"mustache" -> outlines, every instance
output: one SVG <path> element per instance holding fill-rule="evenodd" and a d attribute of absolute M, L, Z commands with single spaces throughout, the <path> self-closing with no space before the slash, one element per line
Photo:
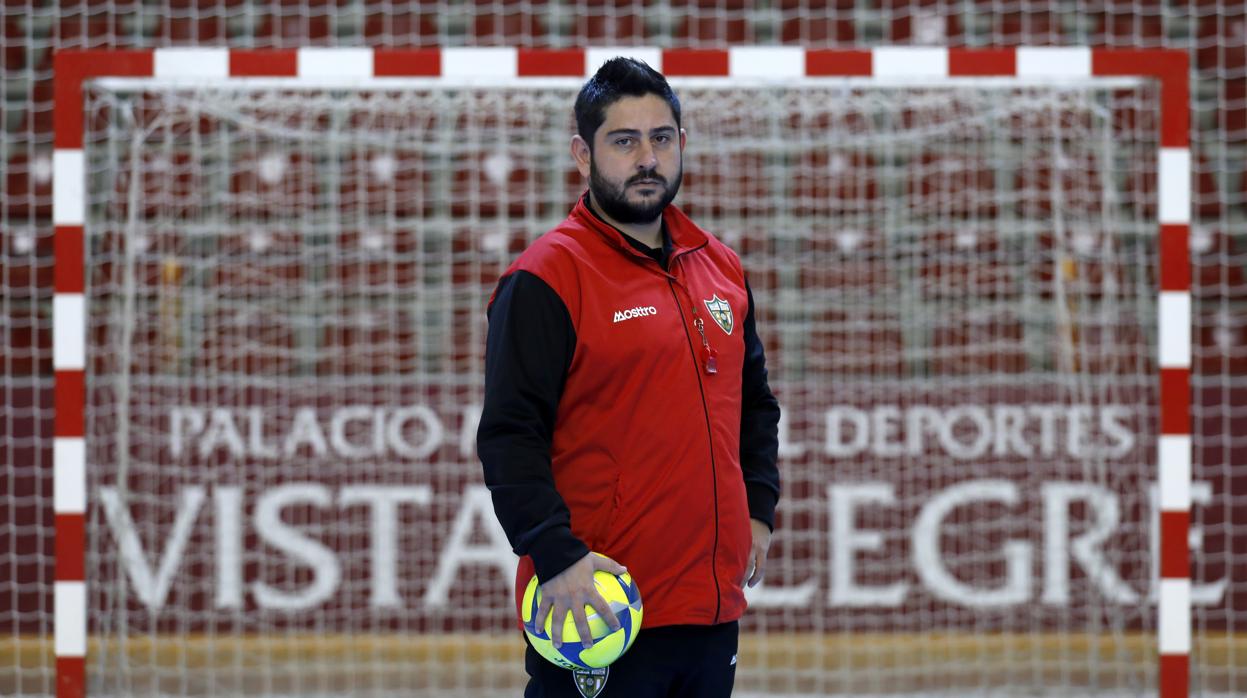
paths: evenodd
<path fill-rule="evenodd" d="M 658 182 L 664 185 L 668 184 L 666 178 L 660 175 L 656 171 L 652 170 L 651 171 L 639 173 L 630 178 L 627 182 L 628 185 L 646 180 L 650 180 Z"/>

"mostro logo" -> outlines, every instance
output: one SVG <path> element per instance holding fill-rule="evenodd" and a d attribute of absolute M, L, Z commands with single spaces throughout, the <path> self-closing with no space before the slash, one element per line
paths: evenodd
<path fill-rule="evenodd" d="M 640 306 L 629 309 L 615 311 L 613 323 L 618 323 L 630 319 L 657 315 L 657 308 L 653 306 Z"/>

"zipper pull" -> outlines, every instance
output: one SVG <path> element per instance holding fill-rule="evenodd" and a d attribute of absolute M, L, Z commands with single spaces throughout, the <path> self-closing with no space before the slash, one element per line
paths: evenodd
<path fill-rule="evenodd" d="M 707 374 L 717 374 L 717 352 L 713 349 L 710 346 L 704 332 L 704 323 L 694 310 L 694 322 L 701 338 L 703 359 L 705 370 Z"/>

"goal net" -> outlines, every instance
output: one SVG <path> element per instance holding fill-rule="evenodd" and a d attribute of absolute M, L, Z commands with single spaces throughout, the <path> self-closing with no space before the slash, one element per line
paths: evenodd
<path fill-rule="evenodd" d="M 87 89 L 87 361 L 89 694 L 515 695 L 524 678 L 511 597 L 514 558 L 494 517 L 473 448 L 481 397 L 486 304 L 498 276 L 524 247 L 563 218 L 585 187 L 567 155 L 577 80 L 462 86 L 420 81 L 310 86 L 275 80 L 187 84 L 102 79 Z M 765 584 L 751 592 L 736 680 L 741 695 L 915 694 L 1062 695 L 1154 692 L 1157 679 L 1156 328 L 1158 93 L 1148 82 L 956 79 L 922 83 L 678 81 L 689 138 L 679 205 L 740 253 L 753 290 L 773 387 L 784 409 L 780 455 L 784 489 Z M 1216 590 L 1194 585 L 1193 603 L 1217 603 Z"/>

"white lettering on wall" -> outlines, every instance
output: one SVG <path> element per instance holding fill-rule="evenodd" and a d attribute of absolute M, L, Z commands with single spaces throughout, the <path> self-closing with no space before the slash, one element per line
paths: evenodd
<path fill-rule="evenodd" d="M 880 404 L 867 408 L 844 405 L 831 406 L 823 414 L 822 451 L 830 458 L 851 458 L 866 455 L 876 458 L 943 456 L 969 461 L 987 458 L 1053 458 L 1057 457 L 1121 459 L 1135 448 L 1136 438 L 1131 428 L 1132 408 L 1124 405 L 986 405 L 964 404 L 938 408 L 926 405 L 901 408 L 895 405 Z M 805 452 L 805 443 L 786 443 L 780 457 L 796 457 Z"/>
<path fill-rule="evenodd" d="M 396 410 L 388 425 L 387 439 L 391 448 L 397 455 L 415 460 L 426 459 L 440 448 L 443 437 L 443 427 L 436 414 L 427 406 L 415 405 Z M 407 441 L 408 424 L 417 424 L 416 442 Z"/>
<path fill-rule="evenodd" d="M 169 410 L 169 451 L 174 460 L 190 455 L 202 460 L 210 460 L 224 455 L 235 461 L 248 460 L 272 461 L 299 458 L 334 458 L 348 461 L 382 458 L 425 460 L 435 455 L 447 443 L 456 446 L 464 458 L 475 457 L 475 435 L 480 416 L 481 405 L 469 405 L 460 409 L 455 417 L 445 420 L 427 405 L 411 405 L 394 408 L 365 405 L 345 405 L 322 414 L 312 407 L 300 407 L 292 411 L 266 410 L 258 407 L 238 408 L 177 406 Z M 458 422 L 458 433 L 447 438 L 448 422 Z"/>
<path fill-rule="evenodd" d="M 370 506 L 371 522 L 371 533 L 370 606 L 375 608 L 398 607 L 402 604 L 397 590 L 398 506 L 403 503 L 426 505 L 432 503 L 432 489 L 426 485 L 407 487 L 377 486 L 350 486 L 343 488 L 339 500 L 341 506 L 350 506 L 362 503 Z"/>
<path fill-rule="evenodd" d="M 380 409 L 361 405 L 342 407 L 333 412 L 330 422 L 329 439 L 334 452 L 345 458 L 362 459 L 382 455 L 385 448 L 384 412 Z M 368 433 L 369 441 L 363 444 L 352 442 L 347 433 L 351 424 L 366 421 L 370 429 Z"/>
<path fill-rule="evenodd" d="M 825 449 L 828 455 L 835 457 L 847 457 L 856 455 L 865 450 L 869 442 L 869 417 L 865 411 L 852 407 L 836 407 L 826 411 L 826 432 Z"/>
<path fill-rule="evenodd" d="M 1065 605 L 1070 602 L 1070 566 L 1071 558 L 1082 566 L 1088 577 L 1109 600 L 1124 604 L 1136 603 L 1139 595 L 1123 581 L 1103 554 L 1101 548 L 1106 539 L 1116 531 L 1120 522 L 1120 511 L 1118 499 L 1111 491 L 1099 485 L 1088 483 L 1050 482 L 1044 484 L 1041 489 L 1044 504 L 1045 534 L 1044 586 L 1042 601 L 1048 604 Z M 1069 537 L 1070 505 L 1076 501 L 1085 503 L 1092 519 L 1087 530 L 1071 541 Z"/>
<path fill-rule="evenodd" d="M 912 543 L 915 569 L 926 587 L 934 596 L 948 602 L 969 607 L 994 607 L 1022 603 L 1030 599 L 1032 546 L 1029 542 L 1013 540 L 1006 542 L 1003 547 L 1006 564 L 1006 579 L 1004 584 L 997 588 L 970 585 L 956 578 L 946 566 L 940 544 L 942 524 L 951 512 L 957 508 L 974 502 L 998 502 L 1011 507 L 1019 503 L 1018 487 L 1013 482 L 1002 480 L 980 480 L 962 483 L 945 489 L 929 500 L 923 507 L 913 526 Z"/>
<path fill-rule="evenodd" d="M 201 433 L 205 425 L 204 413 L 202 409 L 190 407 L 172 407 L 170 411 L 170 451 L 174 459 L 181 458 L 186 448 L 187 440 Z"/>
<path fill-rule="evenodd" d="M 505 534 L 494 513 L 491 496 L 487 488 L 483 486 L 470 486 L 465 491 L 461 506 L 452 524 L 450 532 L 423 601 L 426 607 L 439 608 L 447 605 L 450 589 L 462 566 L 473 564 L 491 566 L 498 569 L 509 588 L 513 588 L 515 579 L 515 569 L 517 558 L 512 551 Z M 471 538 L 478 525 L 485 533 L 488 542 L 482 544 L 472 544 Z"/>
<path fill-rule="evenodd" d="M 429 485 L 346 484 L 336 488 L 317 482 L 290 482 L 258 490 L 236 485 L 188 485 L 167 495 L 167 501 L 129 499 L 115 487 L 100 487 L 98 497 L 111 543 L 116 546 L 117 574 L 124 575 L 135 599 L 153 613 L 189 603 L 192 595 L 179 591 L 189 570 L 215 575 L 210 604 L 218 609 L 296 612 L 335 602 L 338 595 L 365 598 L 372 609 L 394 609 L 418 603 L 429 609 L 444 609 L 460 601 L 454 590 L 467 576 L 484 574 L 501 591 L 512 587 L 516 559 L 494 514 L 489 491 L 480 484 L 445 493 Z M 896 608 L 923 597 L 963 608 L 1005 607 L 1037 602 L 1053 608 L 1080 606 L 1092 595 L 1106 604 L 1134 605 L 1156 601 L 1157 508 L 1154 484 L 1150 511 L 1123 521 L 1123 511 L 1134 511 L 1119 494 L 1096 482 L 1054 480 L 1029 489 L 1012 480 L 978 479 L 913 493 L 903 481 L 836 482 L 825 487 L 825 529 L 798 532 L 827 539 L 825 569 L 772 560 L 768 582 L 745 592 L 757 608 L 808 608 L 819 603 L 846 608 Z M 992 540 L 991 565 L 962 565 L 950 541 L 963 540 L 973 547 L 978 525 L 995 531 L 1014 514 L 1020 519 L 1015 533 Z M 330 533 L 351 508 L 367 508 L 368 551 L 351 549 Z M 1192 602 L 1198 605 L 1224 604 L 1229 583 L 1223 578 L 1192 580 Z M 1212 505 L 1214 492 L 1208 482 L 1194 482 L 1191 490 L 1194 507 Z M 1204 531 L 1193 523 L 1190 542 L 1193 556 L 1202 553 Z M 1123 543 L 1140 543 L 1144 547 L 1119 560 L 1115 552 Z M 774 571 L 793 569 L 803 576 L 779 578 Z M 429 505 L 452 501 L 450 512 Z M 428 562 L 413 565 L 412 551 Z M 211 496 L 210 516 L 200 516 Z M 196 594 L 206 581 L 196 580 Z"/>
<path fill-rule="evenodd" d="M 121 564 L 135 592 L 144 605 L 153 610 L 159 610 L 165 603 L 176 572 L 180 565 L 195 521 L 205 498 L 204 488 L 199 485 L 183 488 L 176 510 L 176 518 L 163 549 L 157 569 L 153 571 L 128 506 L 116 487 L 101 487 L 99 493 L 110 531 L 119 548 Z"/>
<path fill-rule="evenodd" d="M 298 610 L 318 606 L 330 598 L 337 589 L 341 578 L 341 569 L 337 556 L 331 548 L 284 521 L 281 512 L 287 507 L 300 504 L 324 508 L 330 506 L 333 500 L 329 488 L 318 483 L 295 483 L 275 487 L 260 495 L 257 501 L 254 519 L 255 531 L 267 544 L 284 553 L 296 563 L 312 570 L 313 581 L 300 589 L 287 591 L 271 586 L 263 581 L 252 582 L 251 590 L 258 606 L 263 609 Z"/>
<path fill-rule="evenodd" d="M 832 605 L 857 607 L 870 606 L 896 606 L 901 604 L 908 591 L 908 584 L 899 581 L 886 585 L 867 586 L 857 583 L 856 554 L 860 551 L 879 552 L 884 546 L 884 531 L 857 529 L 856 524 L 859 505 L 895 505 L 895 496 L 892 484 L 883 482 L 871 482 L 843 485 L 829 485 L 828 490 L 831 525 L 829 540 L 831 551 L 831 587 L 827 598 Z"/>
<path fill-rule="evenodd" d="M 215 607 L 220 608 L 241 608 L 243 604 L 243 585 L 242 581 L 243 527 L 242 488 L 235 486 L 219 486 L 214 489 L 213 497 L 215 505 L 214 512 L 215 541 L 217 546 L 216 563 L 216 590 Z"/>
<path fill-rule="evenodd" d="M 243 439 L 229 410 L 225 408 L 214 408 L 209 411 L 210 418 L 203 437 L 199 443 L 198 454 L 200 458 L 206 460 L 218 449 L 224 448 L 234 459 L 242 458 L 246 452 Z"/>
<path fill-rule="evenodd" d="M 784 459 L 802 458 L 813 450 L 831 458 L 869 457 L 894 459 L 943 456 L 967 461 L 991 458 L 1080 458 L 1120 459 L 1129 455 L 1138 445 L 1132 421 L 1137 418 L 1137 408 L 1128 405 L 964 404 L 945 406 L 880 404 L 868 407 L 835 405 L 820 413 L 821 420 L 800 422 L 807 433 L 794 434 L 789 412 L 782 411 L 779 429 L 779 456 Z M 481 406 L 475 403 L 440 413 L 427 404 L 384 407 L 369 405 L 343 405 L 325 412 L 306 407 L 282 411 L 254 407 L 240 408 L 175 406 L 169 410 L 168 445 L 173 459 L 192 456 L 204 461 L 225 455 L 234 460 L 282 460 L 297 456 L 349 460 L 392 458 L 417 461 L 435 458 L 443 447 L 451 444 L 465 460 L 475 457 L 475 437 Z"/>

